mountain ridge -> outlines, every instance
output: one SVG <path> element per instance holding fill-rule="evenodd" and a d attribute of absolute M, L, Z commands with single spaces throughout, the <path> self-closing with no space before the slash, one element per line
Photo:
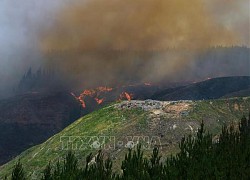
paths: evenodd
<path fill-rule="evenodd" d="M 250 97 L 237 98 L 213 100 L 201 101 L 165 101 L 167 102 L 150 100 L 142 101 L 124 101 L 109 105 L 99 110 L 93 112 L 79 119 L 67 127 L 59 133 L 53 136 L 43 143 L 33 147 L 25 151 L 8 163 L 0 167 L 1 175 L 9 174 L 15 162 L 20 159 L 26 169 L 30 169 L 28 173 L 31 179 L 35 179 L 41 175 L 40 173 L 50 160 L 54 164 L 58 158 L 66 154 L 68 149 L 64 149 L 62 145 L 62 137 L 73 137 L 74 141 L 73 147 L 79 147 L 80 140 L 79 137 L 96 137 L 91 139 L 87 139 L 89 143 L 86 149 L 73 149 L 80 161 L 80 163 L 84 163 L 84 158 L 91 152 L 96 153 L 100 147 L 97 142 L 103 142 L 103 147 L 108 147 L 108 149 L 104 149 L 105 154 L 112 157 L 115 163 L 114 168 L 118 167 L 121 158 L 126 152 L 126 147 L 130 146 L 129 142 L 137 139 L 132 137 L 149 137 L 150 141 L 154 136 L 160 139 L 154 139 L 156 143 L 160 142 L 162 149 L 161 153 L 169 155 L 178 151 L 178 143 L 183 136 L 195 132 L 203 119 L 206 129 L 215 135 L 214 138 L 216 138 L 216 133 L 220 132 L 222 124 L 237 123 L 243 114 L 248 115 L 250 104 Z M 116 137 L 115 146 L 109 138 L 104 141 L 97 138 L 102 136 Z"/>
<path fill-rule="evenodd" d="M 175 88 L 163 90 L 162 92 L 159 92 L 152 96 L 152 99 L 161 100 L 186 100 L 217 99 L 226 96 L 232 93 L 235 93 L 239 91 L 246 90 L 250 88 L 250 76 L 232 76 L 230 77 L 222 77 L 214 78 L 199 82 L 190 84 L 185 86 L 182 86 Z M 246 94 L 246 95 L 250 95 L 250 94 Z"/>

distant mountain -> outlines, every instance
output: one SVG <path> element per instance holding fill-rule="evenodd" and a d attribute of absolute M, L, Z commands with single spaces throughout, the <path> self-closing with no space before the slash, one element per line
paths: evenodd
<path fill-rule="evenodd" d="M 227 94 L 221 98 L 237 97 L 245 97 L 250 96 L 250 87 L 249 89 L 239 90 L 241 91 L 234 92 Z"/>
<path fill-rule="evenodd" d="M 8 163 L 0 167 L 2 177 L 10 173 L 15 163 L 19 158 L 24 166 L 30 179 L 36 179 L 40 176 L 42 171 L 49 162 L 54 166 L 59 157 L 63 157 L 69 150 L 73 150 L 79 159 L 79 163 L 84 163 L 85 158 L 91 151 L 95 155 L 100 148 L 104 150 L 105 156 L 110 156 L 114 163 L 114 169 L 120 166 L 121 161 L 127 151 L 127 147 L 131 147 L 138 142 L 142 142 L 145 155 L 151 153 L 153 145 L 159 145 L 161 155 L 168 155 L 178 151 L 178 143 L 184 135 L 191 134 L 195 134 L 203 119 L 206 130 L 213 134 L 213 140 L 217 139 L 217 133 L 219 133 L 223 124 L 228 124 L 240 120 L 243 115 L 248 115 L 248 111 L 250 106 L 250 97 L 244 98 L 220 99 L 216 100 L 198 101 L 156 101 L 152 100 L 140 101 L 125 101 L 107 106 L 97 111 L 95 111 L 79 119 L 57 134 L 53 136 L 45 142 L 39 145 L 33 147 L 25 151 Z"/>
<path fill-rule="evenodd" d="M 250 86 L 250 76 L 236 76 L 234 77 L 227 77 L 215 78 L 204 81 L 191 84 L 188 85 L 175 88 L 168 88 L 159 92 L 158 92 L 151 97 L 152 99 L 159 100 L 192 100 L 213 99 L 217 99 L 223 97 L 235 97 L 236 94 L 242 92 L 246 92 L 245 96 L 249 95 L 247 90 L 249 90 Z"/>
<path fill-rule="evenodd" d="M 30 147 L 40 143 L 44 141 L 70 124 L 80 117 L 80 106 L 70 94 L 65 92 L 43 93 L 38 93 L 34 92 L 12 97 L 1 101 L 0 102 L 0 165 L 6 162 L 17 155 L 24 150 Z"/>

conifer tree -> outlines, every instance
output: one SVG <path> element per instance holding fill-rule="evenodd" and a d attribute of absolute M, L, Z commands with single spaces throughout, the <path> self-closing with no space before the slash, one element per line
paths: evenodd
<path fill-rule="evenodd" d="M 13 170 L 12 173 L 11 179 L 14 180 L 25 180 L 26 178 L 25 179 L 25 174 L 21 163 L 19 159 L 18 161 L 15 165 Z"/>
<path fill-rule="evenodd" d="M 50 162 L 46 167 L 43 173 L 43 175 L 42 180 L 52 180 L 52 168 Z"/>

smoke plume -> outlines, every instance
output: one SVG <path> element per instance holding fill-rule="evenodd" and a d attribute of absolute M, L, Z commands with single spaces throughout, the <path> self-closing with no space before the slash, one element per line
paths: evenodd
<path fill-rule="evenodd" d="M 95 85 L 136 81 L 159 81 L 163 79 L 178 80 L 183 80 L 187 77 L 191 79 L 204 71 L 211 71 L 214 66 L 213 62 L 207 64 L 208 69 L 196 71 L 195 55 L 205 51 L 207 47 L 218 45 L 228 46 L 235 45 L 250 45 L 249 38 L 249 0 L 243 0 L 166 0 L 56 0 L 52 1 L 46 0 L 42 1 L 28 0 L 19 1 L 13 0 L 1 0 L 0 5 L 0 53 L 1 57 L 0 64 L 0 83 L 4 85 L 0 87 L 0 92 L 7 87 L 14 87 L 30 66 L 37 68 L 44 65 L 62 70 L 62 77 L 71 80 L 89 85 Z M 226 63 L 229 68 L 226 75 L 234 74 L 229 70 L 236 68 L 235 64 Z M 195 71 L 188 75 L 191 70 Z"/>
<path fill-rule="evenodd" d="M 170 79 L 174 77 L 178 77 L 179 72 L 185 68 L 194 58 L 194 55 L 212 46 L 221 45 L 226 46 L 239 43 L 239 38 L 233 29 L 217 21 L 217 15 L 213 13 L 219 11 L 212 8 L 215 2 L 208 4 L 200 0 L 107 0 L 87 0 L 85 1 L 78 1 L 64 8 L 58 12 L 56 20 L 53 25 L 47 28 L 41 35 L 40 48 L 46 53 L 53 51 L 68 53 L 68 57 L 50 58 L 47 63 L 50 65 L 54 63 L 66 73 L 81 79 L 82 82 L 88 80 L 98 83 L 105 83 L 135 79 L 138 81 Z M 156 53 L 154 52 L 165 51 L 168 49 L 178 49 L 179 53 Z M 73 52 L 87 52 L 77 54 Z M 139 56 L 135 55 L 140 51 Z"/>
<path fill-rule="evenodd" d="M 226 45 L 235 43 L 234 34 L 214 20 L 205 7 L 201 0 L 192 0 L 188 1 L 184 0 L 122 0 L 90 0 L 71 5 L 59 12 L 57 20 L 52 28 L 45 32 L 41 45 L 44 50 L 55 49 L 66 50 L 71 49 L 92 50 L 103 49 L 108 50 L 112 49 L 143 50 L 152 50 L 165 49 L 170 47 L 185 48 L 195 48 L 208 47 L 214 45 Z"/>

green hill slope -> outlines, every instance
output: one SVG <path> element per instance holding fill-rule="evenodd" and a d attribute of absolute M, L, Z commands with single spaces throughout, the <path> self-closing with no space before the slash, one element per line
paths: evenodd
<path fill-rule="evenodd" d="M 174 101 L 168 102 L 147 100 L 145 101 L 128 101 L 110 105 L 81 118 L 66 128 L 43 143 L 27 150 L 8 163 L 0 167 L 0 178 L 10 173 L 15 163 L 18 159 L 22 162 L 27 173 L 31 179 L 35 179 L 39 176 L 41 176 L 41 172 L 50 161 L 54 165 L 59 157 L 63 157 L 67 152 L 68 149 L 73 149 L 80 160 L 80 163 L 84 163 L 85 157 L 91 152 L 96 153 L 99 148 L 104 149 L 104 154 L 111 157 L 115 163 L 114 168 L 118 169 L 123 158 L 127 148 L 140 141 L 146 154 L 151 152 L 153 145 L 159 145 L 162 155 L 167 155 L 178 151 L 178 143 L 185 134 L 194 134 L 199 126 L 201 121 L 204 121 L 206 129 L 216 135 L 221 130 L 221 126 L 225 123 L 229 123 L 233 121 L 238 121 L 243 115 L 247 115 L 250 107 L 250 96 L 243 98 L 224 99 L 207 101 Z"/>

